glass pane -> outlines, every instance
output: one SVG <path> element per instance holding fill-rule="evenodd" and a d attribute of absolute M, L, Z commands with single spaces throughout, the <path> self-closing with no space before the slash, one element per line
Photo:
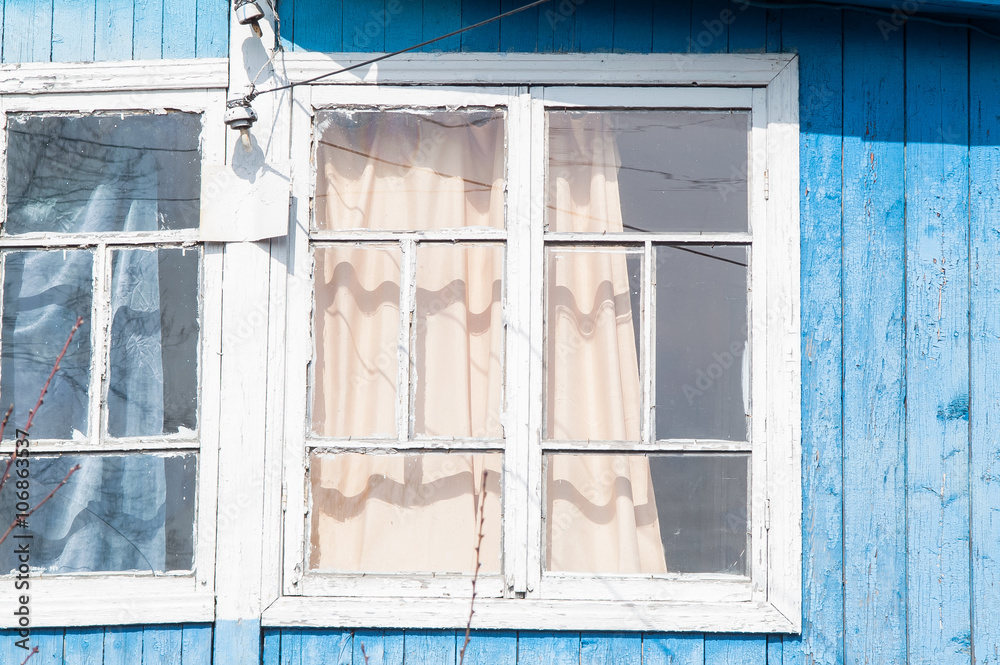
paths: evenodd
<path fill-rule="evenodd" d="M 746 231 L 748 226 L 748 201 L 747 186 L 749 114 L 741 112 L 663 111 L 552 111 L 547 114 L 549 139 L 548 230 L 566 232 L 677 231 Z"/>
<path fill-rule="evenodd" d="M 546 569 L 554 571 L 619 574 L 651 574 L 708 572 L 745 575 L 747 570 L 747 525 L 748 455 L 708 455 L 686 454 L 612 455 L 551 454 L 546 456 Z"/>
<path fill-rule="evenodd" d="M 414 403 L 415 433 L 430 436 L 478 437 L 501 437 L 501 431 L 503 323 L 501 319 L 503 252 L 500 246 L 420 244 L 417 253 L 414 367 L 415 380 Z"/>
<path fill-rule="evenodd" d="M 318 229 L 419 230 L 478 226 L 504 228 L 504 114 L 499 111 L 336 111 L 320 111 L 317 122 L 317 178 L 314 220 Z"/>
<path fill-rule="evenodd" d="M 22 532 L 32 534 L 30 566 L 52 573 L 119 571 L 161 572 L 192 569 L 194 558 L 194 528 L 197 457 L 193 454 L 170 455 L 131 454 L 127 455 L 90 455 L 32 456 L 28 465 L 30 505 L 37 505 L 66 475 L 74 465 L 81 468 L 36 512 L 28 518 L 28 528 Z M 0 514 L 13 516 L 17 513 L 14 492 L 4 491 L 0 496 Z M 13 562 L 16 558 L 13 552 L 17 539 L 9 538 L 0 548 L 0 561 Z"/>
<path fill-rule="evenodd" d="M 0 403 L 3 411 L 11 404 L 15 407 L 5 436 L 13 438 L 15 427 L 24 427 L 44 384 L 78 317 L 85 319 L 66 352 L 31 429 L 31 437 L 37 439 L 83 439 L 88 431 L 88 400 L 91 362 L 92 252 L 83 250 L 54 251 L 16 251 L 4 253 L 3 314 L 0 342 L 2 346 L 2 366 L 0 370 Z"/>
<path fill-rule="evenodd" d="M 177 248 L 173 249 L 132 249 L 115 251 L 112 255 L 112 289 L 110 303 L 111 331 L 108 400 L 108 433 L 113 437 L 136 436 L 153 436 L 183 432 L 192 433 L 197 423 L 197 376 L 199 329 L 198 312 L 199 250 Z"/>
<path fill-rule="evenodd" d="M 201 115 L 192 113 L 172 112 L 163 114 L 70 116 L 62 115 L 14 114 L 8 115 L 8 212 L 5 232 L 11 234 L 34 232 L 72 232 L 83 233 L 193 228 L 199 224 Z"/>
<path fill-rule="evenodd" d="M 316 570 L 363 572 L 427 572 L 474 573 L 483 473 L 487 471 L 484 534 L 480 553 L 481 573 L 500 572 L 500 474 L 502 454 L 453 454 L 434 453 L 377 455 L 352 454 L 312 455 L 310 470 L 311 494 L 309 567 Z"/>
<path fill-rule="evenodd" d="M 748 339 L 748 303 L 747 299 L 748 249 L 744 247 L 664 247 L 656 247 L 656 435 L 658 439 L 687 438 L 746 440 L 749 409 L 749 357 L 745 352 Z"/>
<path fill-rule="evenodd" d="M 315 434 L 336 437 L 359 436 L 396 436 L 395 411 L 399 357 L 400 250 L 398 246 L 368 247 L 333 245 L 315 249 L 315 369 L 312 422 Z"/>
<path fill-rule="evenodd" d="M 546 370 L 546 437 L 550 439 L 591 440 L 638 440 L 641 402 L 638 357 L 638 311 L 633 312 L 633 302 L 638 300 L 639 287 L 640 255 L 621 250 L 605 251 L 552 250 L 548 251 Z"/>

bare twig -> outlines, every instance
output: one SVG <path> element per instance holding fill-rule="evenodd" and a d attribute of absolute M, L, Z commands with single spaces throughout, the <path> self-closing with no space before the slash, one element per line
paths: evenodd
<path fill-rule="evenodd" d="M 25 520 L 29 517 L 50 499 L 62 486 L 66 484 L 72 475 L 82 467 L 78 464 L 69 470 L 65 477 L 36 505 L 20 517 L 15 519 L 0 538 L 0 544 L 2 544 L 20 520 Z"/>
<path fill-rule="evenodd" d="M 360 647 L 363 657 L 364 657 L 365 665 L 368 665 L 369 661 L 369 658 L 366 652 L 364 643 L 362 642 L 361 641 Z"/>
<path fill-rule="evenodd" d="M 486 500 L 488 471 L 484 469 L 482 476 L 480 493 L 479 498 L 479 523 L 477 540 L 475 548 L 475 568 L 472 580 L 472 595 L 471 595 L 469 616 L 466 625 L 464 642 L 460 652 L 459 665 L 463 665 L 467 648 L 470 642 L 470 637 L 471 625 L 474 613 L 474 605 L 477 593 L 476 588 L 480 568 L 482 564 L 480 559 L 481 551 L 481 544 L 484 537 L 485 506 Z"/>
<path fill-rule="evenodd" d="M 29 413 L 28 419 L 26 424 L 22 429 L 26 436 L 32 426 L 34 418 L 42 404 L 50 384 L 55 374 L 60 368 L 60 364 L 66 353 L 70 345 L 75 334 L 81 326 L 83 322 L 83 317 L 78 317 L 61 351 L 58 355 L 47 379 L 41 390 L 39 397 L 33 409 Z"/>
<path fill-rule="evenodd" d="M 1 492 L 8 479 L 16 457 L 16 446 L 15 449 L 11 454 L 5 466 L 4 472 L 0 478 L 0 490 Z M 8 408 L 0 425 L 0 441 L 2 441 L 2 436 L 8 422 L 13 409 L 13 403 Z"/>
<path fill-rule="evenodd" d="M 36 645 L 22 662 L 21 665 L 25 665 L 35 654 L 39 653 L 39 647 L 37 646 Z"/>

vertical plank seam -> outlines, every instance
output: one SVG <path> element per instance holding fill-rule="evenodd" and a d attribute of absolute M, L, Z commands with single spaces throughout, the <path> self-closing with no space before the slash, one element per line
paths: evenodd
<path fill-rule="evenodd" d="M 910 25 L 906 23 L 903 27 L 902 41 L 903 97 L 902 101 L 903 111 L 902 115 L 903 165 L 902 181 L 903 199 L 902 242 L 903 284 L 902 317 L 903 322 L 902 349 L 903 418 L 902 437 L 903 470 L 903 511 L 904 591 L 901 595 L 903 606 L 903 629 L 904 651 L 908 663 L 910 659 L 910 605 L 908 595 L 910 577 L 909 546 L 909 490 L 908 486 L 909 446 L 909 433 L 908 374 L 909 364 L 907 340 L 910 322 L 908 318 L 908 298 L 909 278 L 907 249 L 908 227 L 908 207 L 909 199 L 907 186 L 908 172 L 908 150 L 909 128 L 907 108 L 909 93 L 907 82 L 908 62 L 908 51 L 907 44 Z"/>
<path fill-rule="evenodd" d="M 845 91 L 846 48 L 845 11 L 839 11 L 841 33 L 840 37 L 841 53 L 841 80 L 840 85 L 841 105 L 840 132 L 841 136 L 840 167 L 841 188 L 840 203 L 840 257 L 841 261 L 840 274 L 840 398 L 841 421 L 840 438 L 841 485 L 840 536 L 841 543 L 840 579 L 841 610 L 840 652 L 845 662 L 848 662 L 847 647 L 847 610 L 846 573 L 847 567 L 846 510 L 844 490 L 846 447 L 846 370 L 844 314 L 846 310 L 845 296 L 845 259 L 844 250 L 845 228 L 845 189 L 846 185 L 844 139 L 846 131 L 845 118 L 846 114 Z M 784 34 L 782 29 L 779 34 Z"/>
<path fill-rule="evenodd" d="M 972 225 L 973 213 L 972 183 L 973 155 L 971 150 L 973 133 L 972 82 L 972 31 L 966 28 L 966 64 L 967 120 L 966 155 L 968 166 L 966 173 L 967 185 L 967 280 L 968 307 L 966 313 L 967 321 L 967 408 L 968 412 L 967 427 L 967 480 L 969 537 L 968 544 L 969 570 L 969 654 L 971 663 L 976 663 L 975 652 L 975 593 L 974 528 L 975 522 L 973 493 L 974 485 L 972 477 L 974 472 L 973 459 L 973 416 L 974 402 L 972 370 L 973 348 L 972 310 L 973 306 L 973 264 L 972 245 L 973 229 Z"/>

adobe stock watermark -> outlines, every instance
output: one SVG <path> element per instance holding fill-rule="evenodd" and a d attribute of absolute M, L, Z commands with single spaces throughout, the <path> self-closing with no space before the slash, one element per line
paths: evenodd
<path fill-rule="evenodd" d="M 30 653 L 31 618 L 30 603 L 30 566 L 32 535 L 28 530 L 28 517 L 31 511 L 31 489 L 29 443 L 28 432 L 18 429 L 16 433 L 14 468 L 13 475 L 16 502 L 15 507 L 16 512 L 15 531 L 12 535 L 15 542 L 13 550 L 16 572 L 14 576 L 15 604 L 16 608 L 13 613 L 17 620 L 17 629 L 15 646 Z"/>
<path fill-rule="evenodd" d="M 714 19 L 701 21 L 704 29 L 699 32 L 688 37 L 688 43 L 689 51 L 700 53 L 711 47 L 713 43 L 725 33 L 727 28 L 737 20 L 738 14 L 728 7 L 719 12 Z M 752 6 L 749 0 L 744 0 L 737 5 L 737 12 L 743 12 Z"/>
<path fill-rule="evenodd" d="M 891 34 L 897 31 L 905 25 L 909 18 L 917 13 L 926 0 L 907 0 L 901 3 L 891 5 L 892 12 L 888 19 L 880 19 L 876 24 L 882 36 L 884 41 L 888 41 Z"/>
<path fill-rule="evenodd" d="M 372 40 L 383 34 L 385 30 L 404 9 L 400 0 L 388 0 L 383 10 L 374 10 L 370 12 L 371 19 L 366 22 L 363 28 L 359 26 L 354 29 L 353 45 L 364 49 L 372 44 Z"/>

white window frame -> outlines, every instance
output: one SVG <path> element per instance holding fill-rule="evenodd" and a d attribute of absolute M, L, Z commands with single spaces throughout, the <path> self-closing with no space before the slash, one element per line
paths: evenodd
<path fill-rule="evenodd" d="M 352 234 L 309 233 L 314 176 L 312 122 L 316 110 L 346 106 L 420 108 L 506 106 L 508 123 L 506 232 L 499 234 L 509 243 L 503 281 L 508 300 L 531 305 L 515 309 L 504 302 L 507 384 L 530 390 L 530 399 L 507 405 L 505 416 L 503 577 L 480 578 L 473 627 L 510 629 L 798 632 L 801 627 L 801 530 L 799 337 L 798 104 L 797 57 L 788 55 L 543 55 L 415 54 L 331 78 L 327 84 L 295 87 L 291 101 L 293 195 L 287 291 L 271 294 L 285 303 L 287 351 L 283 376 L 285 399 L 283 454 L 271 447 L 270 460 L 284 454 L 281 512 L 265 519 L 275 533 L 283 528 L 284 548 L 273 559 L 284 561 L 279 579 L 269 581 L 281 592 L 262 615 L 266 626 L 460 628 L 469 618 L 470 575 L 303 575 L 307 489 L 306 452 L 308 367 L 312 359 L 312 263 L 309 239 L 348 239 Z M 751 580 L 689 574 L 664 581 L 542 573 L 541 537 L 542 452 L 562 447 L 585 451 L 587 444 L 540 441 L 542 382 L 530 349 L 541 348 L 544 295 L 542 221 L 545 191 L 537 175 L 545 172 L 544 109 L 578 106 L 596 108 L 652 108 L 743 109 L 751 111 L 749 179 L 752 238 L 751 323 L 752 402 L 751 437 Z M 291 80 L 303 80 L 363 59 L 347 55 L 286 55 L 284 70 Z M 653 234 L 616 234 L 609 242 L 640 242 L 650 254 L 652 241 L 705 239 L 697 233 Z M 720 442 L 678 442 L 665 446 L 651 442 L 628 446 L 630 450 L 733 450 Z M 393 449 L 429 449 L 427 442 L 398 441 Z M 749 242 L 750 234 L 729 234 L 735 242 Z M 434 234 L 417 232 L 397 235 L 419 238 Z M 608 451 L 608 441 L 592 447 Z"/>
<path fill-rule="evenodd" d="M 31 440 L 31 454 L 85 452 L 197 452 L 194 572 L 145 574 L 132 571 L 59 575 L 31 573 L 29 596 L 32 627 L 162 623 L 212 621 L 215 615 L 215 532 L 219 442 L 222 245 L 199 242 L 198 228 L 168 231 L 85 234 L 26 233 L 0 238 L 2 248 L 30 248 L 89 247 L 95 250 L 95 287 L 91 317 L 107 325 L 92 325 L 91 402 L 87 442 Z M 162 243 L 172 247 L 192 247 L 201 251 L 198 434 L 194 439 L 174 434 L 150 440 L 132 438 L 99 443 L 105 406 L 101 380 L 107 361 L 108 311 L 101 292 L 110 286 L 110 265 L 98 258 L 108 247 L 155 246 Z M 229 66 L 225 58 L 193 61 L 169 61 L 0 66 L 0 150 L 6 153 L 6 114 L 21 112 L 86 114 L 91 113 L 188 111 L 202 113 L 202 165 L 223 162 L 226 135 L 223 122 Z M 12 592 L 0 594 L 0 629 L 17 627 L 13 576 L 0 574 L 0 585 Z M 0 167 L 0 215 L 6 215 L 6 161 Z M 0 453 L 10 455 L 12 443 L 0 444 Z"/>

